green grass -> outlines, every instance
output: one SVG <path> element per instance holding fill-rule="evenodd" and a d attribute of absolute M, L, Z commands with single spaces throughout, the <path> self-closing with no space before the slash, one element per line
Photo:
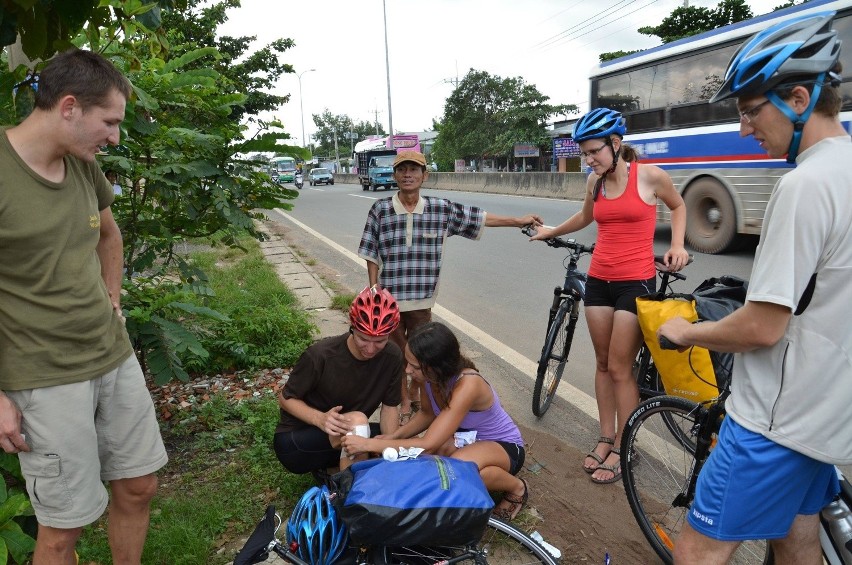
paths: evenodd
<path fill-rule="evenodd" d="M 169 464 L 159 473 L 160 488 L 152 504 L 151 522 L 142 562 L 146 565 L 221 565 L 232 561 L 239 540 L 248 537 L 270 502 L 286 514 L 312 482 L 310 477 L 288 474 L 277 460 L 271 447 L 275 427 L 279 417 L 277 401 L 271 391 L 259 397 L 236 402 L 221 394 L 176 414 L 161 426 L 170 456 Z M 316 330 L 291 293 L 281 282 L 254 242 L 244 242 L 247 253 L 224 249 L 194 254 L 193 261 L 208 273 L 215 295 L 207 305 L 229 316 L 233 322 L 208 327 L 204 344 L 212 353 L 209 365 L 204 366 L 196 359 L 193 370 L 205 374 L 213 374 L 234 367 L 274 368 L 291 366 L 311 341 Z M 78 547 L 81 564 L 108 565 L 111 561 L 106 535 L 106 516 L 85 529 Z"/>
<path fill-rule="evenodd" d="M 266 260 L 256 242 L 245 241 L 247 253 L 234 256 L 232 251 L 195 253 L 192 257 L 193 263 L 207 273 L 215 294 L 207 300 L 206 305 L 228 316 L 231 321 L 221 322 L 206 320 L 201 323 L 207 335 L 200 340 L 211 355 L 208 359 L 187 358 L 184 363 L 190 372 L 214 373 L 237 369 L 253 369 L 291 366 L 312 341 L 317 329 L 301 309 L 295 296 L 280 280 L 276 272 Z"/>
<path fill-rule="evenodd" d="M 343 294 L 337 294 L 332 297 L 332 301 L 331 308 L 345 312 L 348 312 L 355 298 L 355 294 L 349 293 Z"/>
<path fill-rule="evenodd" d="M 222 395 L 214 396 L 211 401 L 180 414 L 179 418 L 163 426 L 163 434 L 170 451 L 170 462 L 160 474 L 161 487 L 152 504 L 151 522 L 142 562 L 151 565 L 216 565 L 230 562 L 239 547 L 235 544 L 251 532 L 268 504 L 273 504 L 285 514 L 311 484 L 311 477 L 292 475 L 283 469 L 271 449 L 272 438 L 278 418 L 277 400 L 270 394 L 258 399 L 230 402 Z M 82 563 L 109 564 L 111 560 L 106 538 L 105 518 L 85 529 L 78 551 Z"/>

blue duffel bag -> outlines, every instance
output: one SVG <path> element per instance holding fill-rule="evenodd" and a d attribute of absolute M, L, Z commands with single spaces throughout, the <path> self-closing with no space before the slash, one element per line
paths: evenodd
<path fill-rule="evenodd" d="M 372 459 L 357 463 L 332 477 L 337 493 L 334 502 L 337 512 L 348 528 L 353 543 L 360 545 L 462 545 L 478 542 L 484 532 L 494 504 L 480 477 L 476 463 L 429 455 L 422 455 L 414 459 L 393 462 L 380 459 Z"/>

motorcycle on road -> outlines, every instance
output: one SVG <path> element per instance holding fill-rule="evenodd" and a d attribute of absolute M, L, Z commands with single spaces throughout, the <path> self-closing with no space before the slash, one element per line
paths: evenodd
<path fill-rule="evenodd" d="M 301 172 L 297 172 L 294 176 L 294 183 L 297 189 L 301 190 L 303 186 L 303 176 Z"/>

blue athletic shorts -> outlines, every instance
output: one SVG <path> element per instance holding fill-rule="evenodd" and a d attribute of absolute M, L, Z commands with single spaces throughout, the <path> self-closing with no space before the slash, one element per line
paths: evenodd
<path fill-rule="evenodd" d="M 701 472 L 697 483 L 696 496 L 687 520 L 693 529 L 711 538 L 723 541 L 736 541 L 758 539 L 777 539 L 786 537 L 796 515 L 814 515 L 829 503 L 839 491 L 839 483 L 834 467 L 801 454 L 746 429 L 727 417 L 723 422 L 717 443 Z"/>

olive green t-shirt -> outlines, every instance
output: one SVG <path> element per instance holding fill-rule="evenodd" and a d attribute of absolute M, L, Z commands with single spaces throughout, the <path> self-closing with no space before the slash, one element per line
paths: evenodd
<path fill-rule="evenodd" d="M 115 368 L 133 352 L 122 322 L 114 312 L 101 273 L 96 248 L 100 238 L 100 212 L 113 202 L 113 190 L 95 162 L 87 163 L 70 156 L 65 156 L 66 178 L 60 183 L 50 182 L 35 173 L 15 152 L 2 128 L 0 132 L 0 390 L 30 389 L 82 381 L 98 377 Z"/>

